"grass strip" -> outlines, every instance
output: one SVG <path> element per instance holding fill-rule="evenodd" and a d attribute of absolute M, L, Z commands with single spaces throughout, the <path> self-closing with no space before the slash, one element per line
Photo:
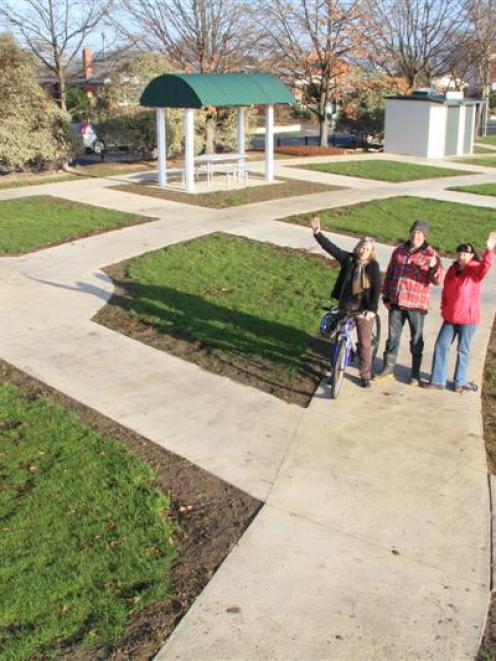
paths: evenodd
<path fill-rule="evenodd" d="M 116 176 L 137 173 L 156 169 L 157 166 L 155 161 L 143 161 L 125 163 L 119 162 L 98 163 L 82 166 L 78 166 L 72 167 L 67 171 L 50 174 L 48 173 L 24 173 L 20 174 L 14 173 L 6 175 L 0 178 L 0 190 L 28 186 L 33 186 L 54 183 L 60 183 L 68 181 L 77 181 L 81 179 Z"/>
<path fill-rule="evenodd" d="M 474 165 L 488 167 L 496 167 L 496 155 L 493 151 L 493 155 L 483 156 L 476 158 L 469 158 L 457 159 L 458 162 Z"/>
<path fill-rule="evenodd" d="M 99 435 L 78 421 L 76 417 L 44 396 L 26 398 L 14 385 L 0 382 L 0 554 L 2 561 L 0 568 L 0 648 L 5 658 L 20 659 L 57 656 L 79 644 L 82 649 L 108 643 L 120 634 L 133 616 L 154 600 L 163 600 L 168 597 L 167 574 L 176 554 L 170 538 L 175 529 L 167 517 L 169 501 L 151 486 L 153 475 L 147 465 L 133 457 L 119 442 Z"/>
<path fill-rule="evenodd" d="M 452 176 L 458 176 L 471 173 L 466 171 L 400 162 L 383 159 L 357 161 L 307 164 L 299 167 L 311 170 L 334 174 L 377 180 L 393 182 L 403 182 L 413 180 Z"/>
<path fill-rule="evenodd" d="M 324 229 L 360 236 L 369 235 L 382 242 L 396 244 L 407 239 L 410 226 L 415 219 L 425 219 L 431 227 L 429 242 L 443 254 L 454 254 L 460 242 L 469 241 L 480 247 L 484 246 L 488 235 L 496 226 L 496 210 L 458 203 L 408 196 L 399 196 L 391 198 L 331 209 L 323 209 L 318 212 Z M 314 213 L 290 216 L 284 221 L 307 226 Z"/>
<path fill-rule="evenodd" d="M 472 185 L 468 186 L 464 186 L 450 187 L 449 190 L 464 192 L 481 195 L 492 196 L 496 196 L 496 183 L 488 183 L 486 184 Z"/>
<path fill-rule="evenodd" d="M 477 137 L 475 141 L 475 142 L 480 143 L 492 145 L 496 146 L 496 133 L 492 133 L 494 134 L 489 134 L 485 136 Z"/>
<path fill-rule="evenodd" d="M 33 196 L 0 201 L 0 255 L 15 254 L 26 252 L 126 226 L 150 221 L 135 215 L 64 200 L 48 196 Z"/>

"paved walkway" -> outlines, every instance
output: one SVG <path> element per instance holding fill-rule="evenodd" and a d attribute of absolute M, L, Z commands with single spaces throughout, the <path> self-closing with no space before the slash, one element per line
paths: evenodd
<path fill-rule="evenodd" d="M 475 657 L 489 599 L 490 508 L 478 394 L 431 393 L 406 385 L 407 338 L 403 343 L 398 381 L 375 385 L 370 392 L 358 388 L 351 373 L 338 401 L 331 401 L 326 387 L 319 389 L 307 410 L 215 375 L 92 323 L 91 318 L 111 294 L 112 286 L 101 267 L 162 246 L 220 230 L 274 243 L 319 251 L 308 229 L 277 222 L 287 214 L 402 194 L 448 199 L 496 207 L 496 200 L 444 191 L 449 184 L 496 180 L 484 167 L 479 175 L 394 185 L 327 175 L 326 180 L 351 188 L 223 210 L 203 209 L 110 190 L 110 179 L 73 182 L 0 192 L 0 199 L 41 192 L 152 216 L 158 220 L 19 257 L 0 259 L 0 281 L 4 308 L 13 312 L 0 329 L 0 357 L 263 500 L 264 507 L 165 645 L 158 659 L 231 659 L 253 661 L 269 659 L 418 659 L 455 660 Z M 496 270 L 484 287 L 483 321 L 475 340 L 471 373 L 479 383 L 496 301 Z M 426 369 L 439 323 L 437 289 L 426 322 Z M 291 170 L 292 175 L 319 181 L 321 173 Z M 285 177 L 295 161 L 277 161 L 276 168 Z M 384 267 L 392 249 L 380 245 L 379 260 Z M 340 244 L 351 247 L 355 240 L 339 236 Z"/>

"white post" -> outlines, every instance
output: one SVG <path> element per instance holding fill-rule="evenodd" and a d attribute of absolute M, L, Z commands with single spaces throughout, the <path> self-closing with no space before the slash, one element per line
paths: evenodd
<path fill-rule="evenodd" d="M 456 155 L 464 155 L 465 141 L 466 117 L 466 106 L 460 105 L 458 108 L 458 129 L 457 142 Z"/>
<path fill-rule="evenodd" d="M 238 107 L 237 122 L 237 150 L 240 155 L 245 156 L 245 134 L 244 117 L 244 113 L 245 107 Z M 243 157 L 239 162 L 238 169 L 239 174 L 242 176 L 244 175 L 245 167 L 245 161 Z"/>
<path fill-rule="evenodd" d="M 166 133 L 165 112 L 165 108 L 156 108 L 156 129 L 157 147 L 158 169 L 158 183 L 160 188 L 164 188 L 167 182 L 166 161 Z"/>
<path fill-rule="evenodd" d="M 265 181 L 274 181 L 274 106 L 269 104 L 266 108 L 265 137 Z"/>
<path fill-rule="evenodd" d="M 195 183 L 194 180 L 194 109 L 190 108 L 186 108 L 184 122 L 185 144 L 184 164 L 185 166 L 185 186 L 187 192 L 194 192 Z"/>

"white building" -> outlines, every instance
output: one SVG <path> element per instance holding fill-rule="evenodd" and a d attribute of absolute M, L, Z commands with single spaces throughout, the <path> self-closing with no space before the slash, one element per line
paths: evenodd
<path fill-rule="evenodd" d="M 457 94 L 448 92 L 445 97 L 428 90 L 422 90 L 409 95 L 386 98 L 385 127 L 384 152 L 417 156 L 435 159 L 473 153 L 476 110 L 479 100 L 459 98 Z"/>

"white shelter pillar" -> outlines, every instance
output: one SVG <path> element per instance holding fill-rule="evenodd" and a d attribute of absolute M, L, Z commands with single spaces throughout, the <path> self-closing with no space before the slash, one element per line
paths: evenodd
<path fill-rule="evenodd" d="M 266 108 L 265 137 L 265 181 L 274 181 L 274 106 L 269 104 Z"/>
<path fill-rule="evenodd" d="M 185 187 L 187 192 L 194 192 L 195 183 L 194 180 L 194 108 L 186 108 L 185 111 L 184 125 L 185 141 L 185 153 L 184 157 L 185 173 Z"/>
<path fill-rule="evenodd" d="M 243 156 L 245 155 L 245 128 L 244 115 L 245 107 L 239 106 L 237 113 L 237 153 Z M 243 157 L 239 162 L 239 173 L 243 176 L 245 169 L 245 161 Z"/>
<path fill-rule="evenodd" d="M 156 108 L 156 132 L 157 148 L 158 170 L 158 183 L 160 188 L 164 188 L 167 182 L 166 159 L 166 133 L 165 110 L 164 108 Z"/>

